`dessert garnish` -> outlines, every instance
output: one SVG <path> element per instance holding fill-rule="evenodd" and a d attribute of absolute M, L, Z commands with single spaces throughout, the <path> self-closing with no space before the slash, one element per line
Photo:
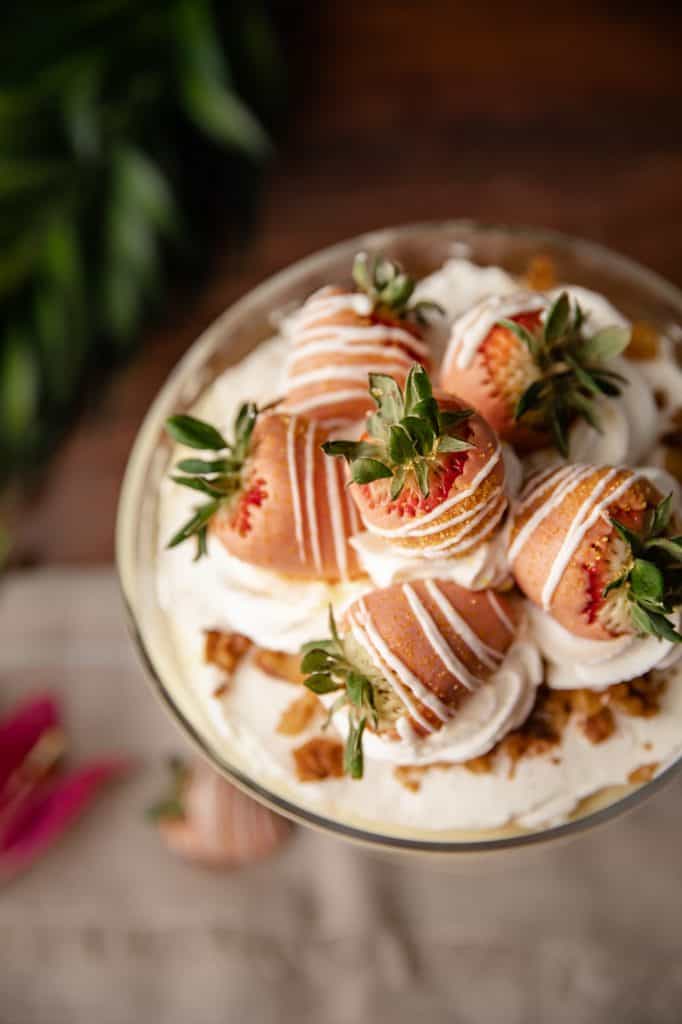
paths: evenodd
<path fill-rule="evenodd" d="M 292 827 L 289 822 L 245 795 L 224 779 L 201 759 L 194 759 L 189 765 L 179 758 L 171 758 L 169 766 L 171 779 L 168 792 L 164 798 L 148 810 L 148 817 L 155 823 L 162 838 L 174 852 L 193 862 L 216 868 L 233 868 L 259 860 L 272 854 L 291 835 Z"/>
<path fill-rule="evenodd" d="M 630 340 L 630 328 L 618 325 L 608 326 L 591 335 L 585 333 L 586 316 L 578 302 L 572 302 L 567 292 L 563 290 L 553 302 L 543 295 L 520 294 L 487 300 L 455 323 L 441 379 L 444 386 L 470 401 L 489 421 L 501 437 L 525 451 L 552 443 L 564 457 L 568 457 L 568 429 L 576 419 L 582 418 L 598 432 L 602 431 L 596 399 L 602 396 L 617 398 L 626 382 L 623 376 L 609 367 L 608 362 L 626 349 Z"/>
<path fill-rule="evenodd" d="M 170 417 L 166 422 L 166 430 L 175 441 L 184 446 L 205 451 L 228 452 L 227 456 L 210 460 L 191 458 L 181 460 L 175 468 L 182 474 L 171 477 L 177 484 L 195 490 L 209 498 L 167 543 L 171 549 L 191 537 L 196 537 L 197 547 L 196 560 L 206 555 L 208 523 L 223 505 L 232 501 L 242 487 L 242 472 L 259 411 L 254 403 L 242 403 L 234 422 L 234 441 L 229 443 L 214 426 L 189 415 L 181 414 Z"/>
<path fill-rule="evenodd" d="M 673 510 L 673 495 L 669 494 L 654 507 L 648 509 L 641 531 L 634 530 L 616 517 L 611 517 L 612 524 L 629 549 L 629 556 L 622 572 L 608 583 L 603 592 L 603 596 L 622 588 L 628 601 L 631 621 L 639 634 L 649 633 L 676 643 L 682 643 L 682 634 L 672 626 L 668 616 L 682 604 L 682 536 L 670 536 L 666 534 L 670 527 Z"/>
<path fill-rule="evenodd" d="M 429 350 L 422 336 L 422 328 L 427 324 L 429 315 L 442 310 L 437 304 L 426 300 L 412 301 L 416 282 L 397 263 L 381 258 L 371 259 L 360 253 L 354 261 L 353 278 L 357 288 L 355 292 L 332 286 L 316 291 L 285 324 L 285 331 L 292 341 L 287 368 L 285 408 L 329 424 L 361 419 L 370 405 L 365 385 L 369 373 L 391 373 L 403 386 L 410 367 L 416 362 L 429 366 Z"/>
<path fill-rule="evenodd" d="M 181 444 L 215 453 L 214 459 L 192 458 L 179 461 L 172 481 L 206 496 L 206 500 L 174 535 L 167 546 L 174 547 L 193 537 L 197 540 L 197 559 L 206 554 L 209 528 L 230 554 L 245 562 L 286 575 L 335 581 L 359 574 L 356 556 L 347 539 L 358 529 L 358 517 L 351 501 L 346 497 L 343 470 L 330 464 L 320 449 L 328 434 L 320 425 L 278 410 L 258 410 L 253 403 L 244 403 L 235 418 L 233 442 L 228 442 L 214 426 L 189 416 L 176 416 L 166 421 L 170 435 Z"/>
<path fill-rule="evenodd" d="M 377 408 L 366 420 L 367 437 L 360 441 L 336 440 L 325 443 L 322 448 L 328 455 L 345 459 L 349 466 L 351 481 L 350 489 L 367 529 L 402 549 L 416 549 L 423 554 L 446 552 L 452 554 L 471 550 L 494 531 L 508 505 L 503 491 L 504 467 L 497 438 L 486 422 L 455 396 L 434 394 L 426 370 L 415 364 L 408 375 L 404 392 L 390 375 L 370 374 L 368 388 Z"/>
<path fill-rule="evenodd" d="M 344 771 L 353 778 L 362 778 L 364 769 L 363 762 L 362 736 L 369 717 L 377 725 L 377 715 L 372 684 L 365 674 L 349 660 L 337 628 L 333 612 L 330 606 L 329 615 L 329 635 L 328 639 L 311 641 L 302 648 L 301 672 L 305 674 L 304 685 L 316 695 L 341 692 L 329 709 L 328 725 L 334 714 L 342 708 L 347 708 L 349 728 L 344 754 Z"/>
<path fill-rule="evenodd" d="M 682 538 L 668 535 L 672 525 L 672 495 L 664 499 L 647 478 L 629 469 L 576 465 L 550 468 L 530 480 L 514 511 L 509 558 L 516 583 L 531 600 L 545 609 L 571 633 L 596 640 L 607 640 L 622 635 L 647 633 L 677 644 L 682 639 L 668 617 L 682 602 Z"/>
<path fill-rule="evenodd" d="M 0 722 L 0 883 L 28 868 L 57 841 L 94 801 L 106 785 L 126 773 L 131 763 L 124 758 L 114 757 L 97 759 L 63 772 L 63 761 L 67 743 L 58 703 L 49 695 L 42 695 L 28 700 Z"/>
<path fill-rule="evenodd" d="M 349 728 L 344 761 L 345 771 L 356 779 L 363 775 L 362 738 L 367 728 L 389 743 L 408 735 L 423 738 L 439 730 L 453 718 L 465 700 L 496 672 L 515 636 L 518 617 L 514 600 L 492 591 L 471 592 L 449 581 L 428 579 L 374 590 L 350 605 L 344 617 L 340 634 L 330 613 L 330 639 L 305 645 L 302 665 L 308 687 L 320 695 L 342 691 L 330 709 L 330 718 L 343 708 L 348 710 Z"/>

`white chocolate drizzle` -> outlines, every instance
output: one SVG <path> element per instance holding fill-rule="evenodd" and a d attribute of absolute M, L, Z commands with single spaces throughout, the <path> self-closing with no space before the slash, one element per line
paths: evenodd
<path fill-rule="evenodd" d="M 491 331 L 501 319 L 508 319 L 522 314 L 543 311 L 549 307 L 549 301 L 547 297 L 538 293 L 518 292 L 511 295 L 497 295 L 486 298 L 456 320 L 452 326 L 451 337 L 444 364 L 444 373 L 447 374 L 453 365 L 460 369 L 465 369 L 471 365 L 480 346 Z"/>
<path fill-rule="evenodd" d="M 446 670 L 467 688 L 472 691 L 484 681 L 471 672 L 457 655 L 446 639 L 410 584 L 403 584 L 402 591 L 422 632 Z"/>
<path fill-rule="evenodd" d="M 486 644 L 458 612 L 438 585 L 437 580 L 426 580 L 425 585 L 427 591 L 441 611 L 449 625 L 461 638 L 477 658 L 490 669 L 494 669 L 503 656 L 501 652 Z"/>

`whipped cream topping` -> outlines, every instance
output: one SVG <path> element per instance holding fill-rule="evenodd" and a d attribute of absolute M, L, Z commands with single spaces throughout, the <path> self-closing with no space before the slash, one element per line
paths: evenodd
<path fill-rule="evenodd" d="M 293 740 L 275 732 L 280 715 L 297 695 L 295 689 L 263 674 L 248 656 L 240 666 L 225 697 L 213 696 L 222 676 L 215 667 L 202 663 L 203 630 L 213 628 L 242 631 L 263 647 L 296 652 L 304 641 L 327 635 L 327 608 L 331 602 L 338 614 L 373 585 L 369 578 L 333 586 L 317 581 L 294 581 L 236 560 L 209 539 L 209 557 L 195 564 L 190 544 L 158 553 L 158 593 L 172 627 L 186 673 L 225 742 L 226 754 L 276 791 L 321 813 L 393 829 L 441 830 L 495 828 L 514 822 L 531 828 L 564 820 L 583 798 L 606 787 L 625 783 L 632 770 L 642 764 L 668 764 L 682 751 L 682 651 L 654 638 L 626 637 L 600 644 L 570 636 L 544 612 L 529 605 L 529 631 L 515 642 L 493 680 L 473 693 L 468 709 L 424 740 L 402 728 L 400 741 L 389 743 L 365 733 L 365 777 L 361 784 L 347 779 L 299 784 L 293 771 L 292 748 L 319 731 L 320 720 Z M 540 655 L 547 660 L 546 679 L 554 687 L 590 686 L 596 689 L 639 675 L 653 666 L 665 668 L 669 681 L 658 716 L 637 719 L 616 713 L 616 732 L 606 743 L 591 745 L 575 723 L 569 723 L 559 744 L 548 755 L 521 759 L 512 774 L 502 760 L 490 773 L 476 774 L 462 766 L 425 772 L 416 793 L 406 790 L 394 776 L 394 765 L 467 760 L 482 753 L 526 717 L 539 679 Z M 572 452 L 587 449 L 585 461 L 632 465 L 649 458 L 654 387 L 668 395 L 671 408 L 682 403 L 682 375 L 673 362 L 672 345 L 662 338 L 659 358 L 635 365 L 626 359 L 617 367 L 631 382 L 619 400 L 606 400 L 602 412 L 605 434 L 573 427 Z M 228 432 L 238 405 L 247 396 L 264 405 L 280 395 L 287 377 L 288 338 L 279 337 L 267 342 L 211 383 L 193 411 Z M 498 537 L 459 559 L 394 557 L 381 550 L 382 538 L 360 533 L 353 542 L 371 579 L 377 586 L 436 574 L 471 587 L 483 587 L 506 570 Z M 446 326 L 483 297 L 518 292 L 518 282 L 499 268 L 481 268 L 457 257 L 419 284 L 416 297 L 434 299 L 446 307 Z M 191 494 L 165 480 L 161 495 L 160 546 L 193 506 Z M 568 289 L 590 315 L 591 329 L 624 321 L 602 296 L 572 286 Z M 513 494 L 540 458 L 557 462 L 556 452 L 525 459 L 522 469 L 507 461 L 507 486 Z M 343 714 L 336 715 L 331 732 L 344 733 Z M 653 481 L 667 494 L 672 481 L 660 476 Z M 638 468 L 642 476 L 661 471 Z"/>
<path fill-rule="evenodd" d="M 548 663 L 546 683 L 553 688 L 562 689 L 587 688 L 599 690 L 613 684 L 634 679 L 653 669 L 668 669 L 682 658 L 682 646 L 651 636 L 643 637 L 626 635 L 607 641 L 595 641 L 571 634 L 546 612 L 529 604 L 529 613 L 533 640 Z M 680 624 L 680 616 L 679 612 L 670 618 L 677 629 Z"/>

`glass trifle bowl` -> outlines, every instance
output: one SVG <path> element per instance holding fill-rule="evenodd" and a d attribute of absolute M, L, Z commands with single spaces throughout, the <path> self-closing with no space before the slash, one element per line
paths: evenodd
<path fill-rule="evenodd" d="M 475 766 L 433 770 L 440 775 L 429 820 L 408 810 L 425 797 L 422 785 L 427 773 L 402 771 L 402 781 L 390 782 L 386 765 L 374 797 L 353 798 L 368 781 L 347 778 L 304 783 L 282 768 L 282 740 L 272 738 L 279 755 L 271 758 L 266 735 L 252 737 L 233 720 L 229 683 L 217 688 L 203 678 L 193 651 L 189 656 L 159 581 L 168 534 L 161 498 L 179 451 L 164 426 L 168 417 L 181 413 L 201 414 L 202 397 L 224 373 L 277 333 L 280 321 L 318 289 L 332 282 L 348 285 L 354 256 L 359 252 L 395 259 L 419 279 L 438 272 L 451 261 L 474 269 L 478 299 L 487 293 L 486 267 L 492 292 L 499 275 L 510 275 L 523 287 L 546 289 L 561 282 L 602 295 L 631 322 L 639 325 L 640 357 L 651 357 L 661 336 L 672 350 L 682 333 L 682 294 L 672 285 L 636 263 L 593 243 L 546 231 L 454 221 L 392 228 L 353 238 L 311 256 L 276 274 L 234 304 L 196 341 L 171 374 L 149 410 L 131 452 L 121 493 L 117 524 L 117 562 L 132 630 L 153 687 L 181 728 L 219 772 L 251 796 L 299 822 L 384 851 L 448 855 L 499 852 L 577 834 L 634 806 L 676 772 L 682 747 L 682 705 L 666 707 L 666 756 L 616 782 L 605 773 L 605 784 L 591 786 L 583 780 L 570 807 L 480 824 L 444 822 L 437 808 L 458 797 L 457 777 L 476 776 Z M 259 716 L 271 699 L 281 708 L 295 696 L 290 685 L 264 679 L 250 684 L 253 692 L 238 714 Z M 597 747 L 583 738 L 586 772 Z M 682 676 L 667 683 L 667 690 L 682 689 Z M 233 403 L 252 397 L 242 393 L 231 396 Z M 207 612 L 206 630 L 215 626 Z M 466 798 L 475 803 L 477 796 L 473 789 Z M 494 774 L 483 785 L 495 787 Z M 644 733 L 642 748 L 652 749 Z M 670 381 L 661 380 L 661 389 L 670 388 Z M 454 782 L 448 798 L 448 777 Z"/>

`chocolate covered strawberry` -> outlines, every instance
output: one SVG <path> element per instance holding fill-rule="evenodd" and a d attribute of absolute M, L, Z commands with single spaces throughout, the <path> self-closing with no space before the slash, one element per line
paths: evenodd
<path fill-rule="evenodd" d="M 567 430 L 576 418 L 582 418 L 599 431 L 600 426 L 594 399 L 600 396 L 616 397 L 625 380 L 608 367 L 608 361 L 622 352 L 629 343 L 630 330 L 622 326 L 607 327 L 590 336 L 586 331 L 585 315 L 577 302 L 572 302 L 564 291 L 553 302 L 545 295 L 520 292 L 514 295 L 489 297 L 458 319 L 453 326 L 440 380 L 442 387 L 464 398 L 484 416 L 502 438 L 521 450 L 532 450 L 553 443 L 564 456 L 568 455 Z"/>
<path fill-rule="evenodd" d="M 412 367 L 403 392 L 393 377 L 377 374 L 370 375 L 370 392 L 378 410 L 367 419 L 367 437 L 360 442 L 332 440 L 323 446 L 327 455 L 345 457 L 350 467 L 351 491 L 367 530 L 385 539 L 387 544 L 406 553 L 428 557 L 439 555 L 455 556 L 471 552 L 497 529 L 508 505 L 504 490 L 504 465 L 498 440 L 490 426 L 459 399 L 447 394 L 434 396 L 429 378 L 422 366 Z"/>
<path fill-rule="evenodd" d="M 648 633 L 678 643 L 682 638 L 668 616 L 682 604 L 682 538 L 673 536 L 672 497 L 663 498 L 649 480 L 630 469 L 572 465 L 552 468 L 530 479 L 516 506 L 510 532 L 509 558 L 518 587 L 533 601 L 547 611 L 572 634 L 596 640 L 608 640 L 621 635 Z"/>
<path fill-rule="evenodd" d="M 416 282 L 395 263 L 384 259 L 369 260 L 365 254 L 359 254 L 352 269 L 357 291 L 349 291 L 339 287 L 326 287 L 314 293 L 296 314 L 285 321 L 284 330 L 292 341 L 287 367 L 285 408 L 328 424 L 361 420 L 369 408 L 366 385 L 368 374 L 374 372 L 392 374 L 403 386 L 410 367 L 416 362 L 428 365 L 429 353 L 422 336 L 427 314 L 440 308 L 433 303 L 411 301 Z"/>
<path fill-rule="evenodd" d="M 198 558 L 205 553 L 209 529 L 233 556 L 257 566 L 294 577 L 333 581 L 358 575 L 357 559 L 347 540 L 358 529 L 357 515 L 346 493 L 342 469 L 330 463 L 320 450 L 327 433 L 318 425 L 296 416 L 272 411 L 259 414 L 252 402 L 242 406 L 234 423 L 234 441 L 228 442 L 215 427 L 187 415 L 174 416 L 167 421 L 167 430 L 177 442 L 202 451 L 202 457 L 185 459 L 177 464 L 173 481 L 204 496 L 206 500 L 169 541 L 170 548 L 195 537 Z"/>
<path fill-rule="evenodd" d="M 173 851 L 192 862 L 214 868 L 234 868 L 261 860 L 275 853 L 291 834 L 292 826 L 288 821 L 250 798 L 230 784 L 201 759 L 196 759 L 189 766 L 174 758 L 170 765 L 172 776 L 170 791 L 164 799 L 149 809 L 149 816 L 156 824 L 162 838 Z"/>
<path fill-rule="evenodd" d="M 514 638 L 518 622 L 518 601 L 491 591 L 471 592 L 447 580 L 432 579 L 394 585 L 373 591 L 349 606 L 338 631 L 330 615 L 330 638 L 306 645 L 302 666 L 308 688 L 319 695 L 338 693 L 330 714 L 345 707 L 350 717 L 344 768 L 353 778 L 363 776 L 362 738 L 365 728 L 378 732 L 386 741 L 397 740 L 407 732 L 423 738 L 445 726 L 456 714 L 459 708 L 499 667 Z"/>

